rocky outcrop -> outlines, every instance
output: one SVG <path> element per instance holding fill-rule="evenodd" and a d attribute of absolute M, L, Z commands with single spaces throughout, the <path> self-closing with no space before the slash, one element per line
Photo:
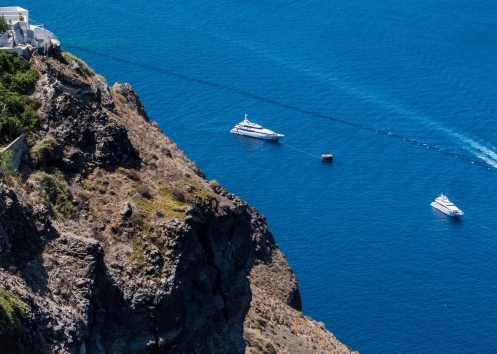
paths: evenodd
<path fill-rule="evenodd" d="M 128 84 L 116 84 L 110 89 L 101 77 L 84 78 L 72 64 L 60 59 L 35 54 L 30 62 L 42 75 L 34 95 L 41 103 L 40 112 L 45 118 L 41 129 L 29 135 L 26 154 L 20 166 L 21 175 L 0 188 L 0 282 L 9 295 L 24 305 L 18 309 L 19 327 L 8 314 L 0 315 L 0 352 L 21 353 L 204 353 L 293 352 L 291 347 L 296 343 L 312 352 L 351 352 L 321 326 L 301 315 L 301 300 L 294 274 L 278 248 L 263 216 L 213 181 L 206 181 L 203 174 L 149 119 L 138 96 Z M 315 342 L 309 334 L 319 330 L 319 339 Z M 299 323 L 292 328 L 293 319 Z M 284 333 L 285 341 L 277 333 Z M 269 326 L 277 330 L 270 333 Z"/>
<path fill-rule="evenodd" d="M 62 170 L 77 173 L 90 170 L 96 167 L 111 169 L 127 163 L 139 163 L 138 154 L 128 138 L 126 130 L 123 125 L 112 119 L 105 113 L 104 109 L 114 109 L 108 87 L 99 80 L 89 82 L 81 77 L 75 76 L 69 65 L 60 65 L 60 62 L 52 59 L 42 62 L 38 56 L 32 60 L 42 73 L 40 85 L 44 89 L 34 94 L 42 103 L 40 110 L 46 119 L 41 131 L 32 138 L 38 139 L 48 134 L 57 140 L 45 164 L 55 165 Z"/>

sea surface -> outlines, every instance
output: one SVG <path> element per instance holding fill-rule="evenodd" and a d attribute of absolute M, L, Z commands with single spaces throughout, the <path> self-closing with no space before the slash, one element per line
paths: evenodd
<path fill-rule="evenodd" d="M 59 0 L 19 1 L 14 4 L 29 9 L 31 20 L 41 23 L 59 37 L 63 49 L 80 57 L 112 84 L 117 81 L 130 83 L 139 94 L 150 117 L 211 180 L 215 180 L 265 215 L 271 230 L 299 280 L 305 314 L 325 324 L 343 343 L 363 353 L 497 353 L 497 0 L 325 0 L 303 1 L 260 0 L 244 1 L 169 0 L 129 1 Z M 285 135 L 279 144 L 230 134 L 231 127 L 246 115 L 252 120 Z M 466 213 L 459 221 L 430 208 L 430 201 L 443 192 Z M 319 161 L 322 152 L 335 155 L 332 164 Z"/>

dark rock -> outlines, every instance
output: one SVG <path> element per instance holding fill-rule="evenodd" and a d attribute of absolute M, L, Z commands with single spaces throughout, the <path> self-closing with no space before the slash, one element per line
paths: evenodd
<path fill-rule="evenodd" d="M 130 202 L 126 202 L 124 205 L 123 209 L 121 213 L 121 215 L 122 215 L 127 218 L 131 217 L 133 210 L 132 206 Z"/>
<path fill-rule="evenodd" d="M 143 104 L 139 98 L 138 94 L 133 89 L 129 83 L 120 83 L 118 82 L 113 85 L 112 89 L 121 95 L 126 99 L 126 103 L 131 106 L 135 108 L 138 112 L 146 121 L 150 121 L 146 112 Z"/>
<path fill-rule="evenodd" d="M 281 302 L 286 310 L 300 310 L 302 305 L 295 276 L 277 246 L 264 217 L 234 195 L 215 185 L 215 196 L 202 172 L 162 135 L 149 145 L 140 144 L 140 140 L 147 140 L 150 132 L 158 130 L 150 123 L 136 92 L 127 84 L 115 84 L 112 93 L 100 78 L 83 79 L 74 67 L 57 58 L 57 53 L 42 58 L 35 53 L 30 62 L 43 75 L 34 96 L 41 100 L 40 112 L 45 116 L 45 128 L 27 137 L 30 149 L 47 134 L 56 139 L 42 169 L 63 175 L 76 199 L 72 204 L 79 210 L 75 219 L 55 218 L 48 208 L 40 204 L 29 175 L 40 166 L 24 166 L 22 178 L 27 181 L 26 188 L 17 180 L 15 187 L 0 186 L 0 285 L 26 307 L 18 327 L 0 320 L 0 353 L 245 353 L 244 323 L 255 289 L 269 300 Z M 174 176 L 180 187 L 190 186 L 179 210 L 184 212 L 183 217 L 169 218 L 166 208 L 146 215 L 138 202 L 132 199 L 138 185 L 157 179 L 155 190 L 165 186 L 169 175 Z M 122 167 L 132 167 L 133 177 L 129 173 L 124 177 L 132 187 L 115 197 L 96 190 L 94 186 L 109 176 L 115 177 Z M 140 155 L 132 140 L 146 156 L 152 156 L 142 146 L 157 146 L 154 153 L 157 164 L 168 164 L 161 175 L 140 163 Z M 203 188 L 204 198 L 190 199 L 199 188 Z M 137 125 L 143 129 L 141 135 L 132 129 Z M 92 204 L 92 198 L 103 199 L 99 204 Z M 277 323 L 285 323 L 276 315 Z M 85 182 L 94 187 L 85 189 Z M 96 195 L 86 195 L 92 189 Z M 112 100 L 117 93 L 119 102 Z"/>
<path fill-rule="evenodd" d="M 76 173 L 80 173 L 92 170 L 97 167 L 108 169 L 125 164 L 136 163 L 138 159 L 138 153 L 129 140 L 126 129 L 117 121 L 110 118 L 104 108 L 111 110 L 115 109 L 111 96 L 103 82 L 97 80 L 89 83 L 74 74 L 56 60 L 50 58 L 45 61 L 47 67 L 45 80 L 47 84 L 40 88 L 34 95 L 41 98 L 42 104 L 40 110 L 46 117 L 48 124 L 48 133 L 54 137 L 57 142 L 56 147 L 47 161 L 47 168 L 51 166 Z"/>

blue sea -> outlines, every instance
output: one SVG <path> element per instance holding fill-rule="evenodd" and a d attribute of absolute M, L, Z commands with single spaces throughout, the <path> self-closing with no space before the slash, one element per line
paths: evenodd
<path fill-rule="evenodd" d="M 324 323 L 343 343 L 363 353 L 497 353 L 497 0 L 332 0 L 296 1 L 266 0 L 239 1 L 171 0 L 127 1 L 60 0 L 20 1 L 15 4 L 30 10 L 30 18 L 57 34 L 63 49 L 80 57 L 112 84 L 117 81 L 131 83 L 140 96 L 150 117 L 210 179 L 217 181 L 266 216 L 270 229 L 298 278 L 305 314 Z M 231 127 L 246 115 L 252 120 L 285 135 L 279 144 L 230 134 Z M 430 202 L 442 192 L 466 213 L 461 220 L 453 219 L 430 207 Z M 332 164 L 319 161 L 322 152 L 335 155 Z"/>

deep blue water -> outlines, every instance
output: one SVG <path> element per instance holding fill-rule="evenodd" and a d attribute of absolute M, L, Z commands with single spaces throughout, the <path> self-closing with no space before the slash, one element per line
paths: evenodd
<path fill-rule="evenodd" d="M 205 173 L 245 200 L 267 217 L 269 226 L 298 277 L 306 314 L 323 323 L 343 342 L 362 353 L 497 353 L 497 118 L 497 2 L 480 0 L 385 0 L 245 1 L 165 0 L 143 3 L 128 1 L 56 0 L 33 2 L 21 1 L 17 4 L 30 10 L 30 17 L 57 34 L 64 49 L 82 58 L 112 85 L 115 81 L 130 82 L 139 94 L 149 115 Z M 231 128 L 246 112 L 252 120 L 286 135 L 278 144 L 228 134 Z M 430 202 L 442 191 L 466 213 L 461 220 L 451 219 L 430 207 Z M 331 151 L 336 158 L 332 164 L 322 164 L 319 155 Z"/>

